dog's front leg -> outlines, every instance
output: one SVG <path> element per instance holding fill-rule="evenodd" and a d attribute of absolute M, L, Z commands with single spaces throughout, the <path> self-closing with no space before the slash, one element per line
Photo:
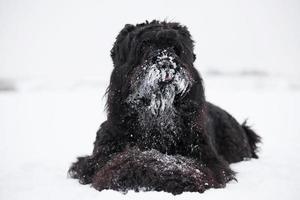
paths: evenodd
<path fill-rule="evenodd" d="M 204 133 L 199 133 L 195 132 L 194 134 L 197 134 L 193 137 L 196 138 L 191 146 L 190 152 L 192 157 L 196 158 L 204 171 L 209 177 L 213 177 L 214 178 L 207 183 L 210 187 L 218 188 L 223 187 L 225 187 L 225 184 L 231 180 L 236 180 L 235 177 L 235 173 L 229 168 L 229 164 L 224 160 L 222 156 L 218 155 L 216 150 L 212 144 L 210 139 L 209 136 Z"/>
<path fill-rule="evenodd" d="M 123 136 L 123 133 L 114 126 L 111 126 L 108 122 L 104 122 L 101 126 L 97 133 L 96 139 L 94 143 L 94 149 L 92 155 L 88 156 L 78 157 L 77 161 L 72 164 L 68 172 L 70 177 L 79 179 L 80 183 L 84 184 L 88 184 L 92 182 L 93 177 L 101 167 L 103 167 L 106 163 L 114 154 L 123 150 L 126 144 L 126 140 Z"/>

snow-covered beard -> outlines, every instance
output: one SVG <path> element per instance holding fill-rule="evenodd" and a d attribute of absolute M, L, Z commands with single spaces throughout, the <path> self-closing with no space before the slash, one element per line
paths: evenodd
<path fill-rule="evenodd" d="M 132 109 L 134 109 L 138 114 L 139 125 L 147 131 L 158 130 L 163 133 L 170 132 L 178 132 L 178 128 L 176 124 L 179 119 L 176 108 L 174 104 L 175 99 L 183 98 L 188 92 L 193 82 L 193 79 L 186 69 L 182 67 L 179 63 L 175 62 L 175 58 L 172 54 L 168 54 L 167 50 L 162 50 L 159 55 L 146 61 L 133 72 L 130 87 L 131 92 L 127 100 Z"/>

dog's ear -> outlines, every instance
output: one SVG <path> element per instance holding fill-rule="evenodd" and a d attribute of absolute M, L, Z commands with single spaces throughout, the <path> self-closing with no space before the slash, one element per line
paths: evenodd
<path fill-rule="evenodd" d="M 113 61 L 115 67 L 118 66 L 119 66 L 125 63 L 129 52 L 130 42 L 131 38 L 127 36 L 137 27 L 131 24 L 126 24 L 125 26 L 120 32 L 117 37 L 112 49 L 111 50 L 111 57 Z"/>

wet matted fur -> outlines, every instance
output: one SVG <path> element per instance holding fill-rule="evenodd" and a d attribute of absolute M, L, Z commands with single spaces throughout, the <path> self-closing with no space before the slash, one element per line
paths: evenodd
<path fill-rule="evenodd" d="M 90 184 L 98 190 L 111 189 L 122 191 L 135 190 L 147 190 L 165 191 L 177 194 L 187 191 L 193 191 L 202 192 L 209 188 L 217 188 L 224 187 L 228 181 L 235 180 L 235 174 L 229 167 L 230 163 L 241 161 L 248 158 L 257 158 L 256 151 L 258 143 L 260 139 L 245 123 L 241 125 L 229 114 L 220 108 L 206 101 L 201 77 L 193 65 L 195 58 L 193 51 L 194 46 L 189 32 L 186 27 L 176 23 L 153 21 L 135 25 L 127 25 L 121 30 L 111 51 L 114 67 L 107 92 L 107 119 L 101 126 L 97 134 L 92 155 L 78 158 L 77 162 L 73 163 L 69 171 L 70 177 L 79 179 L 81 184 Z"/>

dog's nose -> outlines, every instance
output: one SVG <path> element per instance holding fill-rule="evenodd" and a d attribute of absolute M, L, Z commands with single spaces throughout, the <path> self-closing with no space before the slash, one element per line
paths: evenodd
<path fill-rule="evenodd" d="M 171 69 L 178 70 L 178 66 L 175 60 L 171 58 L 164 58 L 166 59 L 158 60 L 157 65 L 158 63 L 159 68 L 164 69 Z"/>
<path fill-rule="evenodd" d="M 164 69 L 169 68 L 173 68 L 173 67 L 169 61 L 163 61 L 161 65 L 161 68 Z"/>

